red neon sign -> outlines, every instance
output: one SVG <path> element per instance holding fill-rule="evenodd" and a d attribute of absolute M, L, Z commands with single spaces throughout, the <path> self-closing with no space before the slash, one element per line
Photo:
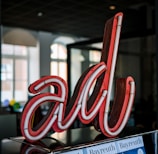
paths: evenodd
<path fill-rule="evenodd" d="M 63 79 L 58 76 L 47 76 L 42 78 L 30 85 L 29 90 L 32 93 L 37 95 L 30 100 L 26 105 L 22 113 L 21 126 L 22 135 L 29 141 L 32 142 L 36 141 L 40 139 L 46 135 L 50 129 L 52 129 L 57 132 L 60 132 L 68 129 L 76 119 L 77 115 L 82 123 L 87 124 L 93 122 L 96 127 L 101 130 L 102 133 L 108 137 L 114 137 L 118 135 L 122 130 L 126 124 L 131 111 L 135 94 L 135 85 L 134 81 L 132 77 L 122 78 L 117 80 L 116 85 L 116 91 L 113 104 L 110 113 L 109 112 L 111 92 L 112 88 L 115 68 L 118 48 L 120 34 L 123 15 L 122 13 L 117 13 L 114 17 L 110 19 L 106 22 L 103 43 L 103 47 L 101 59 L 99 63 L 87 69 L 87 71 L 83 73 L 78 82 L 75 89 L 72 98 L 71 96 L 70 102 L 67 102 L 68 90 L 67 84 Z M 38 125 L 34 129 L 32 126 L 32 120 L 34 116 L 35 112 L 39 106 L 46 102 L 52 102 L 52 106 L 47 114 Z M 54 93 L 42 93 L 38 94 L 41 90 L 52 85 L 54 87 L 58 90 Z M 94 82 L 96 82 L 92 93 L 89 97 L 89 92 Z"/>

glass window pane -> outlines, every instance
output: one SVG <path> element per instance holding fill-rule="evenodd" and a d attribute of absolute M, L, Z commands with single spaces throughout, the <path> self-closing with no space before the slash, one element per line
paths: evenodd
<path fill-rule="evenodd" d="M 2 99 L 1 97 L 2 102 L 5 100 L 9 100 L 13 99 L 13 92 L 12 94 L 13 88 L 13 82 L 11 81 L 4 81 L 0 84 L 2 84 L 2 88 L 1 95 Z"/>
<path fill-rule="evenodd" d="M 58 67 L 57 62 L 53 62 L 52 60 L 51 65 L 51 72 L 50 70 L 51 74 L 52 75 L 58 75 Z"/>
<path fill-rule="evenodd" d="M 20 60 L 22 59 L 17 59 L 19 60 L 15 60 L 15 79 L 18 80 L 27 80 L 27 75 L 28 77 L 27 72 L 27 61 L 24 59 Z"/>
<path fill-rule="evenodd" d="M 27 54 L 27 48 L 24 46 L 19 46 L 15 45 L 14 48 L 14 53 L 15 55 L 26 56 Z"/>
<path fill-rule="evenodd" d="M 59 76 L 65 80 L 66 82 L 67 80 L 67 66 L 66 62 L 51 62 L 51 75 L 55 75 Z"/>
<path fill-rule="evenodd" d="M 59 62 L 59 76 L 62 77 L 66 82 L 67 80 L 67 66 L 66 62 Z"/>
<path fill-rule="evenodd" d="M 67 57 L 67 52 L 66 47 L 60 44 L 54 44 L 52 45 L 51 46 L 51 58 L 54 59 L 66 59 Z"/>
<path fill-rule="evenodd" d="M 65 47 L 66 46 L 60 45 L 59 46 L 59 59 L 66 59 L 67 57 L 67 52 L 65 51 L 67 51 Z"/>
<path fill-rule="evenodd" d="M 2 80 L 1 84 L 2 88 L 1 86 L 2 89 L 1 94 L 1 100 L 3 101 L 7 99 L 7 100 L 11 100 L 13 97 L 13 91 L 12 93 L 13 89 L 13 61 L 12 59 L 2 58 L 1 73 L 1 80 Z"/>
<path fill-rule="evenodd" d="M 13 55 L 13 51 L 15 51 L 13 49 L 13 45 L 6 44 L 2 44 L 2 55 Z"/>
<path fill-rule="evenodd" d="M 28 92 L 27 87 L 27 81 L 15 81 L 15 100 L 18 101 L 22 101 L 27 100 L 27 90 Z"/>
<path fill-rule="evenodd" d="M 19 60 L 15 60 L 15 100 L 18 101 L 22 101 L 27 100 L 27 88 L 28 90 L 27 85 L 28 87 L 27 82 L 27 76 L 28 78 L 27 70 L 27 61 L 24 59 L 17 59 Z"/>
<path fill-rule="evenodd" d="M 90 51 L 90 61 L 97 62 L 99 62 L 101 57 L 101 52 L 97 51 Z"/>
<path fill-rule="evenodd" d="M 2 60 L 1 71 L 2 75 L 1 73 L 1 79 L 4 80 L 12 80 L 13 78 L 13 60 L 11 59 L 3 58 Z"/>
<path fill-rule="evenodd" d="M 67 52 L 66 47 L 61 44 L 60 44 L 54 43 L 56 44 L 51 45 L 51 58 L 52 60 L 50 66 L 51 64 L 50 69 L 51 69 L 50 71 L 51 75 L 54 75 L 59 76 L 65 80 L 66 82 L 67 80 L 67 64 L 66 60 L 67 56 Z M 51 87 L 50 91 L 51 89 L 51 93 L 52 92 L 55 90 Z"/>
<path fill-rule="evenodd" d="M 58 44 L 54 44 L 52 45 L 51 46 L 51 58 L 53 59 L 57 59 L 58 57 Z"/>
<path fill-rule="evenodd" d="M 80 49 L 76 49 L 72 48 L 71 51 L 71 92 L 73 92 L 79 78 L 80 78 L 82 71 L 82 62 L 86 60 L 85 57 L 84 58 Z"/>

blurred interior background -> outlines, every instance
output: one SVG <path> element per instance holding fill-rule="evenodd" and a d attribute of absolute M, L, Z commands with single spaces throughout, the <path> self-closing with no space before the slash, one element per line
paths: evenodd
<path fill-rule="evenodd" d="M 157 111 L 158 99 L 157 95 L 158 85 L 157 81 L 158 61 L 157 55 L 158 45 L 158 4 L 157 0 L 130 0 L 126 1 L 122 0 L 83 0 L 79 1 L 75 0 L 48 0 L 47 2 L 43 0 L 25 0 L 21 1 L 15 0 L 1 0 L 1 23 L 0 27 L 1 31 L 1 60 L 1 68 L 0 113 L 0 123 L 3 123 L 0 128 L 2 133 L 0 138 L 19 135 L 21 134 L 19 126 L 21 113 L 25 104 L 32 96 L 28 91 L 28 86 L 33 82 L 43 76 L 52 75 L 58 75 L 68 82 L 70 95 L 71 96 L 77 81 L 86 68 L 99 62 L 101 53 L 104 28 L 106 21 L 118 12 L 123 12 L 124 14 L 121 36 L 120 40 L 117 64 L 115 74 L 115 78 L 131 76 L 135 79 L 136 85 L 136 95 L 132 112 L 127 125 L 132 126 L 138 126 L 143 127 L 146 131 L 152 130 L 157 128 Z M 45 103 L 41 108 L 41 114 L 45 115 L 49 108 L 49 103 Z M 71 128 L 85 127 L 77 120 Z M 48 91 L 54 90 L 50 88 L 45 90 Z M 11 126 L 9 121 L 14 122 Z"/>

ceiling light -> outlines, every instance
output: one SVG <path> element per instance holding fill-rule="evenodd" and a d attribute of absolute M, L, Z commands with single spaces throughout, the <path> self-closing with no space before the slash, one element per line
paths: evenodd
<path fill-rule="evenodd" d="M 109 8 L 111 10 L 115 10 L 116 8 L 116 6 L 114 5 L 110 5 Z"/>
<path fill-rule="evenodd" d="M 40 17 L 44 15 L 43 14 L 42 12 L 38 12 L 37 15 L 38 16 Z"/>

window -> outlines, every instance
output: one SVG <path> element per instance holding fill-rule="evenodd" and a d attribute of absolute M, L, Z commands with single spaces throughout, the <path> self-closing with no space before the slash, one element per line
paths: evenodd
<path fill-rule="evenodd" d="M 62 77 L 66 82 L 67 80 L 67 61 L 66 63 L 67 57 L 67 50 L 65 46 L 61 44 L 56 43 L 52 45 L 51 48 L 51 68 L 50 66 L 51 70 L 51 75 L 56 75 Z"/>
<path fill-rule="evenodd" d="M 6 44 L 2 44 L 2 56 L 1 75 L 1 97 L 2 107 L 5 100 L 9 100 L 15 99 L 16 102 L 26 102 L 28 97 L 28 86 L 30 79 L 29 75 L 30 59 L 32 59 L 32 56 L 29 60 L 29 56 L 31 52 L 37 48 L 33 47 L 29 47 L 16 45 Z"/>

